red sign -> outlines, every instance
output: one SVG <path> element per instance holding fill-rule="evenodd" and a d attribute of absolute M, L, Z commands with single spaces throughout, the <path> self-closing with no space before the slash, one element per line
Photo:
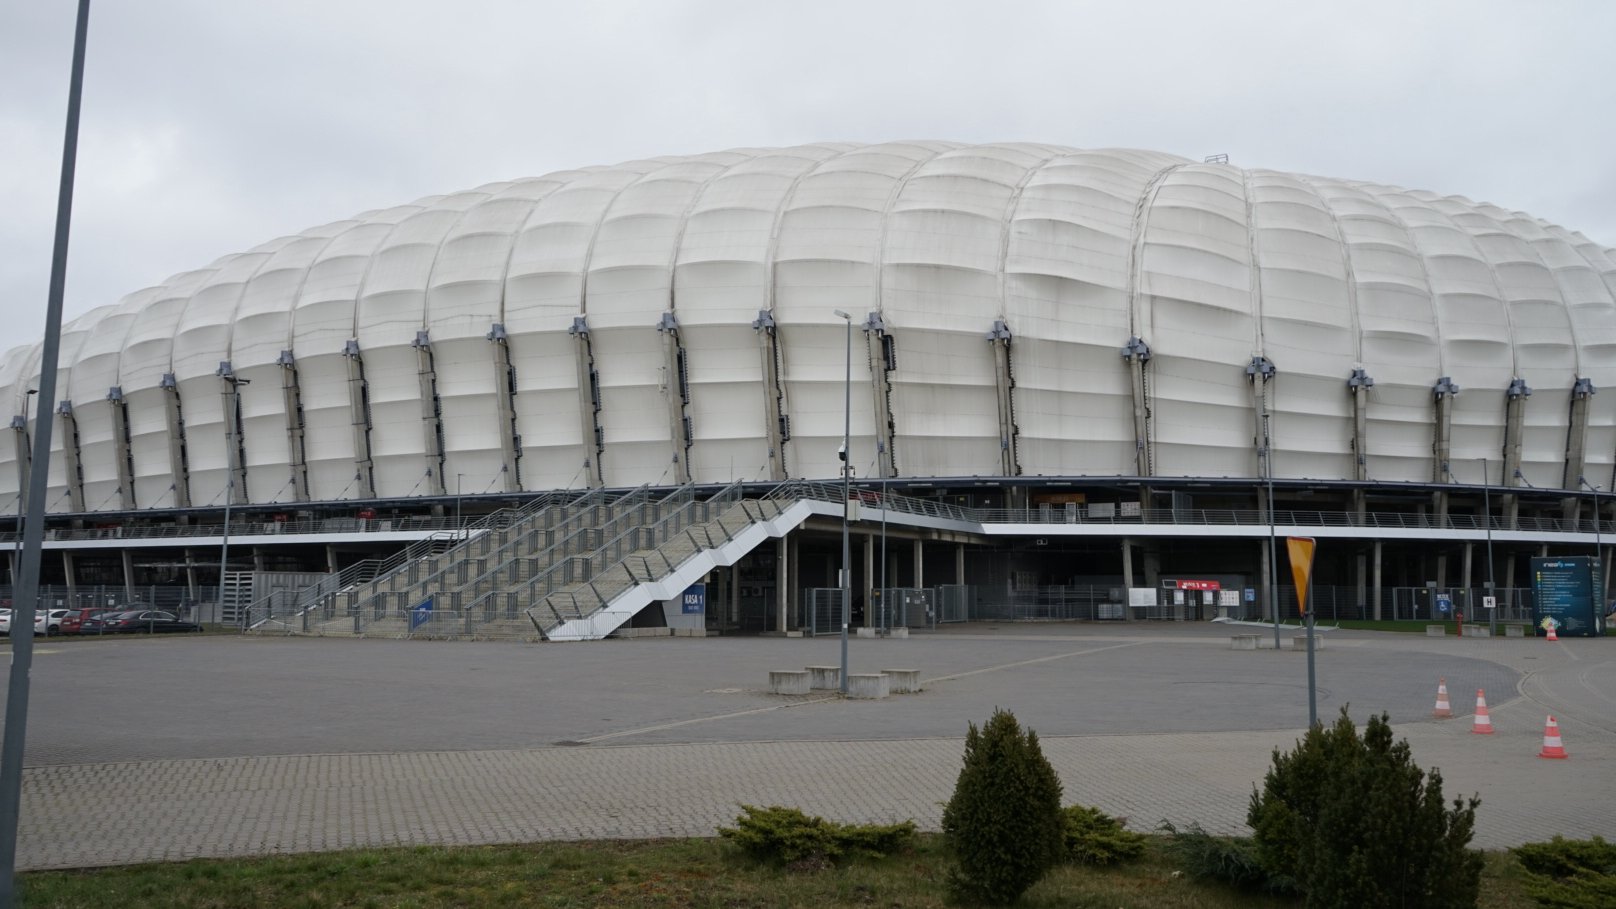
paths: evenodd
<path fill-rule="evenodd" d="M 1214 591 L 1221 590 L 1221 583 L 1214 580 L 1179 580 L 1177 583 L 1177 588 L 1183 590 L 1200 590 L 1204 591 L 1209 590 Z"/>

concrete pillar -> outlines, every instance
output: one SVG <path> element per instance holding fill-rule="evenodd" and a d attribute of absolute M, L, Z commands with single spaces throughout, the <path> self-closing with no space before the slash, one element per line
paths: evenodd
<path fill-rule="evenodd" d="M 192 550 L 188 548 L 184 550 L 186 580 L 189 598 L 194 601 L 198 599 L 199 591 L 196 573 L 196 565 Z"/>
<path fill-rule="evenodd" d="M 1372 616 L 1374 620 L 1379 621 L 1382 617 L 1382 582 L 1383 560 L 1383 542 L 1377 539 L 1373 545 Z"/>
<path fill-rule="evenodd" d="M 1276 605 L 1274 601 L 1277 596 L 1272 580 L 1273 568 L 1269 544 L 1266 539 L 1259 542 L 1260 554 L 1260 598 L 1263 605 L 1262 619 L 1266 621 L 1273 621 L 1276 611 Z"/>
<path fill-rule="evenodd" d="M 261 547 L 253 546 L 251 551 L 255 572 L 262 572 L 266 570 L 264 556 Z"/>
<path fill-rule="evenodd" d="M 965 548 L 964 544 L 956 544 L 955 557 L 955 583 L 959 585 L 965 585 Z"/>
<path fill-rule="evenodd" d="M 9 549 L 7 552 L 7 558 L 10 571 L 9 573 L 10 583 L 13 588 L 13 599 L 16 595 L 17 578 L 20 566 L 19 565 L 17 555 L 15 549 Z"/>
<path fill-rule="evenodd" d="M 334 546 L 329 544 L 325 547 L 325 551 L 327 566 L 327 571 L 334 574 L 339 572 L 339 562 L 337 556 L 337 552 Z"/>
<path fill-rule="evenodd" d="M 781 632 L 787 631 L 788 625 L 788 594 L 789 585 L 788 560 L 789 552 L 788 537 L 780 537 L 775 544 L 776 551 L 775 592 L 776 603 L 775 630 Z"/>
<path fill-rule="evenodd" d="M 924 542 L 917 538 L 914 542 L 913 552 L 914 558 L 914 587 L 921 588 L 925 587 L 923 576 L 923 550 Z"/>
<path fill-rule="evenodd" d="M 739 621 L 739 568 L 738 564 L 730 567 L 726 580 L 729 603 L 729 624 L 738 625 Z"/>
<path fill-rule="evenodd" d="M 76 598 L 77 586 L 74 558 L 71 550 L 63 550 L 62 556 L 68 601 L 67 605 L 73 608 L 77 606 Z"/>
<path fill-rule="evenodd" d="M 1368 558 L 1367 553 L 1360 551 L 1355 555 L 1356 569 L 1356 583 L 1357 589 L 1356 604 L 1361 610 L 1368 602 L 1367 592 Z"/>
<path fill-rule="evenodd" d="M 1155 589 L 1160 589 L 1161 574 L 1160 559 L 1160 551 L 1158 545 L 1153 541 L 1145 547 L 1143 558 L 1143 566 L 1145 577 L 1145 585 Z"/>
<path fill-rule="evenodd" d="M 1463 549 L 1461 578 L 1460 583 L 1467 591 L 1474 586 L 1472 582 L 1473 558 L 1473 552 L 1474 546 L 1473 542 L 1466 542 Z"/>
<path fill-rule="evenodd" d="M 121 553 L 122 570 L 124 583 L 125 602 L 133 602 L 135 598 L 134 593 L 135 583 L 132 550 L 125 548 Z"/>
<path fill-rule="evenodd" d="M 876 600 L 872 593 L 874 589 L 876 574 L 876 567 L 875 536 L 871 534 L 864 534 L 863 542 L 864 581 L 862 585 L 864 608 L 863 627 L 873 627 L 873 614 Z"/>
<path fill-rule="evenodd" d="M 1515 562 L 1506 547 L 1503 554 L 1503 560 L 1505 568 L 1504 587 L 1510 591 L 1508 601 L 1512 606 L 1514 605 L 1515 571 Z"/>

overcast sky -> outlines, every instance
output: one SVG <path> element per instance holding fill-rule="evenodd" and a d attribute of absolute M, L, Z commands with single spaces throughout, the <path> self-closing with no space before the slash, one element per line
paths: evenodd
<path fill-rule="evenodd" d="M 355 213 L 498 180 L 648 156 L 830 140 L 949 139 L 970 142 L 1025 140 L 1085 147 L 1145 147 L 1192 157 L 1227 152 L 1233 164 L 1375 181 L 1466 196 L 1534 214 L 1616 247 L 1616 3 L 1372 2 L 903 2 L 819 0 L 720 2 L 496 2 L 479 0 L 97 0 L 92 12 L 66 309 L 69 318 L 229 253 Z M 0 7 L 0 349 L 37 339 L 43 328 L 73 29 L 74 0 L 20 0 Z"/>

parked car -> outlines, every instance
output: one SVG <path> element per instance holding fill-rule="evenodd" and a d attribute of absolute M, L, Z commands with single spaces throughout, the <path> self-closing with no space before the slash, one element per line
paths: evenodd
<path fill-rule="evenodd" d="M 178 633 L 201 632 L 201 625 L 180 620 L 174 614 L 155 610 L 132 610 L 98 615 L 85 620 L 81 628 L 82 634 L 111 633 Z"/>
<path fill-rule="evenodd" d="M 66 635 L 75 635 L 82 634 L 84 624 L 91 618 L 108 612 L 129 610 L 122 607 L 110 609 L 106 607 L 94 607 L 92 608 L 80 608 L 67 610 L 67 614 L 63 616 L 60 625 L 59 633 Z"/>
<path fill-rule="evenodd" d="M 34 619 L 34 629 L 36 635 L 52 635 L 60 633 L 60 623 L 62 619 L 70 610 L 64 609 L 36 609 Z M 9 608 L 0 609 L 0 634 L 9 635 L 13 616 L 13 610 Z"/>

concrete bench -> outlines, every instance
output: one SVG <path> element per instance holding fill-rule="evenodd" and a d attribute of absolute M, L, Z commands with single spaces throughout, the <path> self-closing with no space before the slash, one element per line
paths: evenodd
<path fill-rule="evenodd" d="M 871 627 L 859 627 L 855 629 L 855 637 L 864 638 L 872 638 L 877 637 L 878 629 Z"/>
<path fill-rule="evenodd" d="M 806 670 L 770 670 L 769 676 L 770 693 L 784 695 L 805 695 L 810 693 L 810 671 Z"/>
<path fill-rule="evenodd" d="M 1527 636 L 1527 626 L 1519 624 L 1510 624 L 1504 626 L 1504 637 L 1523 637 Z"/>
<path fill-rule="evenodd" d="M 1466 624 L 1464 627 L 1464 635 L 1480 638 L 1491 638 L 1490 628 L 1485 625 L 1476 625 Z"/>
<path fill-rule="evenodd" d="M 1257 650 L 1260 636 L 1256 634 L 1239 634 L 1230 636 L 1231 649 L 1236 650 Z"/>
<path fill-rule="evenodd" d="M 876 699 L 888 697 L 890 691 L 890 678 L 884 673 L 848 673 L 848 697 L 858 699 Z"/>
<path fill-rule="evenodd" d="M 892 638 L 907 638 L 909 635 L 909 628 L 900 626 L 891 628 L 888 636 Z"/>
<path fill-rule="evenodd" d="M 911 669 L 883 669 L 882 674 L 887 676 L 890 682 L 890 692 L 895 693 L 910 693 L 919 692 L 921 688 L 919 677 L 919 670 Z"/>
<path fill-rule="evenodd" d="M 1306 652 L 1308 644 L 1308 637 L 1304 634 L 1293 636 L 1291 645 L 1294 650 Z M 1318 651 L 1324 649 L 1325 639 L 1323 635 L 1315 634 L 1313 638 L 1314 651 Z"/>
<path fill-rule="evenodd" d="M 1446 636 L 1446 626 L 1442 625 L 1426 625 L 1425 630 L 1426 636 L 1431 637 L 1442 637 Z"/>
<path fill-rule="evenodd" d="M 841 689 L 841 671 L 839 666 L 808 666 L 805 670 L 811 674 L 810 688 L 822 690 Z"/>

